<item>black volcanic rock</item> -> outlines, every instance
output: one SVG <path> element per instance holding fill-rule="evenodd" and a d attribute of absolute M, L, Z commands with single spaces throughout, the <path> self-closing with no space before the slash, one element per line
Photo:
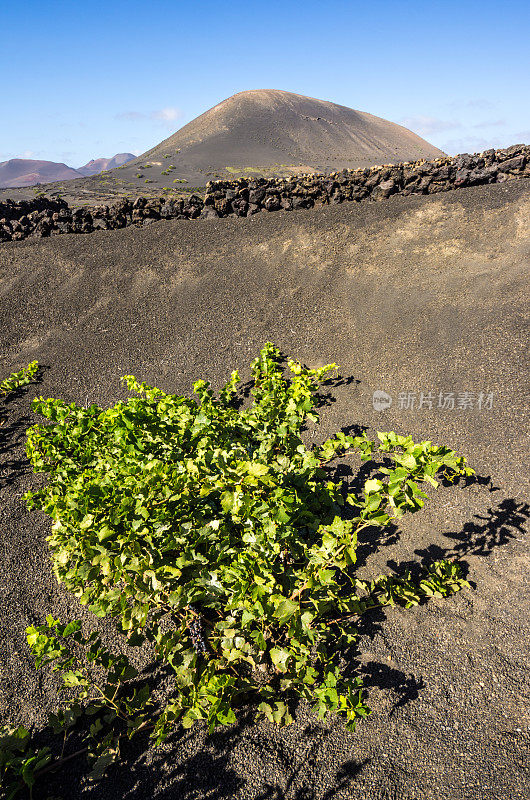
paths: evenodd
<path fill-rule="evenodd" d="M 96 229 L 114 229 L 133 224 L 146 225 L 160 219 L 183 218 L 189 219 L 225 217 L 231 215 L 250 216 L 260 211 L 294 210 L 319 205 L 340 204 L 345 201 L 385 200 L 392 195 L 433 194 L 463 187 L 507 181 L 530 176 L 530 146 L 519 145 L 508 149 L 439 159 L 350 171 L 346 170 L 328 175 L 304 174 L 286 179 L 221 180 L 208 183 L 204 198 L 194 193 L 184 200 L 140 196 L 133 202 L 123 197 L 109 207 L 101 205 L 72 211 L 64 201 L 50 201 L 44 198 L 19 202 L 0 202 L 0 241 L 4 241 L 74 232 L 88 233 Z"/>

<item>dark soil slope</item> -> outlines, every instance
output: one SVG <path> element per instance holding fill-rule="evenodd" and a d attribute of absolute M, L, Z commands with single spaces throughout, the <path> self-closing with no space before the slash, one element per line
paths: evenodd
<path fill-rule="evenodd" d="M 302 706 L 293 725 L 279 731 L 268 724 L 236 726 L 207 737 L 202 729 L 178 734 L 162 751 L 130 751 L 130 764 L 115 769 L 108 783 L 80 787 L 74 766 L 49 781 L 41 797 L 126 798 L 340 800 L 527 800 L 530 777 L 528 551 L 528 272 L 530 248 L 530 180 L 523 180 L 428 197 L 391 198 L 383 204 L 345 205 L 241 219 L 160 222 L 146 227 L 1 245 L 0 250 L 0 317 L 3 375 L 35 358 L 46 367 L 41 384 L 10 405 L 7 423 L 1 428 L 3 468 L 0 472 L 0 593 L 3 609 L 0 637 L 0 715 L 42 723 L 54 683 L 36 677 L 24 643 L 24 628 L 47 613 L 91 616 L 57 587 L 48 564 L 45 541 L 50 520 L 25 510 L 22 494 L 39 480 L 28 473 L 22 449 L 32 395 L 39 394 L 107 405 L 124 396 L 118 378 L 127 373 L 171 391 L 189 393 L 192 380 L 203 376 L 219 386 L 236 366 L 242 371 L 266 339 L 313 366 L 336 360 L 345 379 L 331 390 L 332 402 L 323 409 L 322 435 L 358 423 L 375 430 L 395 430 L 449 445 L 467 457 L 482 479 L 466 487 L 440 487 L 422 512 L 404 522 L 398 535 L 379 543 L 367 534 L 359 549 L 360 571 L 366 576 L 447 555 L 462 559 L 475 588 L 412 610 L 395 609 L 363 620 L 359 663 L 374 714 L 351 735 L 334 718 L 321 723 Z M 472 408 L 438 409 L 438 393 L 471 393 Z M 394 397 L 391 409 L 374 411 L 371 395 L 380 388 Z M 400 408 L 399 393 L 416 393 L 414 409 Z M 477 408 L 479 392 L 492 393 L 492 407 Z M 417 408 L 421 392 L 433 395 L 432 407 Z"/>

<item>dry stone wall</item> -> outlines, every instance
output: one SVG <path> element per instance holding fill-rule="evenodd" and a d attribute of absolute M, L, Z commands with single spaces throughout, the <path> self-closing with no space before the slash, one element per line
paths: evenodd
<path fill-rule="evenodd" d="M 217 218 L 232 215 L 247 217 L 262 211 L 291 210 L 350 201 L 381 201 L 392 195 L 432 194 L 469 186 L 502 182 L 521 177 L 530 177 L 530 145 L 520 144 L 504 149 L 486 151 L 480 154 L 441 158 L 431 161 L 420 161 L 338 172 L 329 174 L 306 174 L 283 179 L 240 179 L 207 183 L 205 198 L 193 195 L 186 199 L 154 198 L 121 199 L 112 205 L 72 209 L 62 200 L 39 199 L 17 202 L 0 202 L 0 241 L 19 240 L 31 237 L 43 237 L 66 233 L 87 233 L 100 229 L 114 229 L 134 225 L 145 225 L 161 219 Z"/>
<path fill-rule="evenodd" d="M 204 205 L 204 200 L 195 194 L 185 200 L 176 200 L 164 198 L 138 198 L 134 201 L 122 199 L 109 206 L 89 206 L 73 209 L 63 200 L 38 199 L 16 202 L 9 200 L 0 203 L 0 241 L 15 240 L 44 237 L 66 233 L 89 233 L 99 229 L 115 229 L 133 225 L 145 225 L 161 219 L 195 219 L 200 215 Z"/>

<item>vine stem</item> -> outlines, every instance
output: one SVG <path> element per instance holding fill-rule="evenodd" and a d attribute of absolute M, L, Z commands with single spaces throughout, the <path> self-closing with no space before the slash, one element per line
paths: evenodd
<path fill-rule="evenodd" d="M 67 756 L 62 757 L 56 761 L 44 767 L 35 774 L 36 777 L 41 777 L 41 776 L 58 768 L 69 761 L 82 755 L 88 752 L 88 746 L 87 746 Z"/>
<path fill-rule="evenodd" d="M 86 747 L 82 748 L 67 756 L 62 757 L 42 768 L 42 769 L 35 773 L 35 777 L 41 778 L 41 776 L 61 767 L 66 763 L 88 752 L 89 748 L 87 745 Z M 154 723 L 150 723 L 144 722 L 136 729 L 135 734 L 142 730 L 147 730 L 152 729 L 155 727 Z M 127 734 L 123 733 L 118 738 L 118 740 L 125 738 Z"/>
<path fill-rule="evenodd" d="M 114 708 L 117 713 L 118 718 L 124 720 L 127 718 L 122 715 L 118 706 L 114 701 L 116 697 L 117 693 L 119 689 L 119 683 L 112 698 L 112 699 L 106 696 L 104 692 L 98 684 L 94 684 L 94 688 L 99 692 L 101 696 L 110 706 Z M 75 638 L 72 643 L 79 648 L 81 647 L 80 643 L 75 641 Z M 82 669 L 81 664 L 79 664 L 79 658 L 78 663 L 80 668 Z"/>
<path fill-rule="evenodd" d="M 373 605 L 366 606 L 362 611 L 357 612 L 353 614 L 345 615 L 341 617 L 331 620 L 326 620 L 326 624 L 329 625 L 336 623 L 346 622 L 351 619 L 353 619 L 360 616 L 368 611 L 388 605 L 389 604 L 375 602 Z"/>

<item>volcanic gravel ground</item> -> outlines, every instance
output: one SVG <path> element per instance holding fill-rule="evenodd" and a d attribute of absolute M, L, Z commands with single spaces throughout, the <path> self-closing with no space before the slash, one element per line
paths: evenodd
<path fill-rule="evenodd" d="M 448 445 L 467 457 L 480 479 L 437 489 L 420 513 L 405 519 L 398 533 L 383 541 L 367 534 L 359 546 L 359 571 L 364 577 L 445 556 L 461 558 L 474 588 L 411 610 L 393 609 L 363 618 L 357 656 L 374 713 L 352 735 L 334 718 L 321 722 L 302 705 L 292 726 L 279 730 L 267 723 L 254 725 L 243 715 L 237 724 L 208 737 L 202 728 L 177 733 L 159 750 L 146 750 L 138 742 L 102 784 L 89 785 L 74 764 L 33 794 L 35 798 L 134 798 L 316 800 L 526 800 L 530 794 L 528 470 L 528 273 L 530 242 L 530 180 L 523 180 L 429 197 L 392 198 L 383 204 L 345 205 L 241 219 L 159 222 L 148 227 L 6 244 L 0 247 L 0 321 L 3 376 L 37 358 L 43 366 L 42 379 L 9 404 L 6 424 L 0 428 L 0 596 L 2 600 L 0 710 L 3 719 L 40 725 L 55 704 L 53 680 L 34 671 L 23 629 L 48 614 L 80 616 L 93 626 L 94 619 L 54 582 L 44 541 L 51 523 L 43 514 L 26 512 L 22 494 L 42 480 L 30 472 L 24 454 L 25 429 L 31 421 L 30 401 L 37 394 L 108 406 L 125 396 L 118 377 L 129 373 L 171 392 L 190 393 L 192 381 L 203 376 L 219 386 L 236 366 L 246 379 L 249 361 L 267 339 L 311 366 L 337 361 L 344 379 L 332 385 L 315 441 L 341 428 L 364 424 L 371 431 L 394 430 Z M 473 392 L 473 409 L 438 409 L 438 392 Z M 375 389 L 384 389 L 394 400 L 386 411 L 374 411 L 371 398 Z M 398 394 L 417 393 L 414 409 L 401 409 Z M 417 408 L 420 392 L 434 394 L 433 408 Z M 477 409 L 478 393 L 493 394 L 492 408 Z M 339 473 L 350 481 L 357 468 L 345 460 Z M 116 638 L 110 624 L 100 623 L 108 639 Z"/>

